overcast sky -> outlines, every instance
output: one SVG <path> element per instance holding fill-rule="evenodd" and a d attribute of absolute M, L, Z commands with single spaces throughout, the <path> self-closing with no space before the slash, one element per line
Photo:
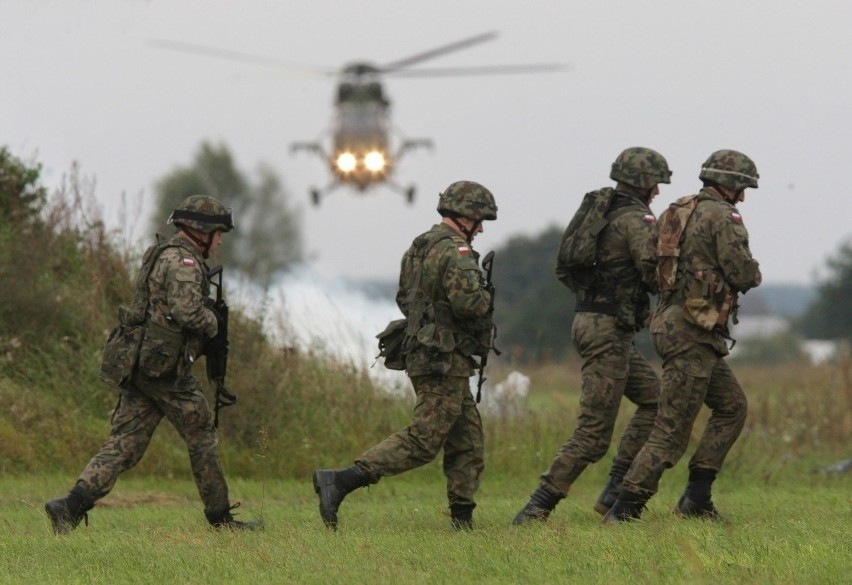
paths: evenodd
<path fill-rule="evenodd" d="M 652 206 L 658 215 L 673 198 L 698 191 L 698 170 L 710 152 L 722 148 L 740 149 L 755 160 L 761 176 L 759 190 L 750 190 L 740 208 L 767 283 L 807 283 L 851 234 L 852 195 L 845 186 L 852 158 L 852 2 L 841 0 L 586 1 L 458 1 L 226 0 L 78 1 L 0 0 L 0 142 L 24 159 L 42 161 L 46 185 L 56 186 L 75 160 L 97 183 L 96 193 L 108 221 L 115 225 L 121 194 L 151 202 L 154 182 L 178 165 L 189 165 L 202 140 L 227 144 L 241 168 L 251 172 L 265 162 L 281 175 L 293 201 L 302 207 L 305 242 L 318 272 L 360 278 L 396 278 L 400 256 L 413 238 L 436 221 L 436 194 L 452 181 L 471 178 L 488 186 L 498 199 L 499 217 L 475 243 L 482 252 L 499 246 L 515 234 L 535 235 L 551 225 L 565 226 L 584 192 L 612 184 L 607 175 L 613 159 L 625 146 L 649 146 L 666 156 L 675 175 Z M 288 153 L 291 141 L 316 139 L 330 125 L 335 80 L 153 48 L 148 39 L 169 39 L 332 68 L 361 59 L 383 64 L 492 29 L 500 32 L 498 39 L 424 63 L 423 68 L 564 61 L 572 66 L 568 72 L 520 76 L 431 79 L 385 79 L 395 125 L 409 138 L 432 138 L 436 150 L 411 153 L 397 166 L 396 180 L 419 187 L 416 205 L 407 206 L 400 195 L 383 188 L 363 194 L 339 189 L 316 209 L 308 204 L 307 190 L 329 181 L 320 159 Z"/>

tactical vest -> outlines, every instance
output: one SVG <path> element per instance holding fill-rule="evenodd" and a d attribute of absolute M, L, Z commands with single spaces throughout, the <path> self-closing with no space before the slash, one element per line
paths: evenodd
<path fill-rule="evenodd" d="M 680 261 L 685 230 L 699 202 L 713 198 L 700 194 L 682 197 L 671 204 L 660 218 L 657 252 L 658 259 L 657 272 L 661 297 L 666 304 L 682 305 L 685 320 L 708 331 L 717 330 L 727 335 L 727 323 L 729 315 L 733 313 L 734 320 L 736 324 L 737 298 L 733 291 L 720 275 L 708 270 L 696 270 L 692 267 L 683 265 Z"/>
<path fill-rule="evenodd" d="M 130 382 L 139 362 L 141 348 L 147 333 L 146 323 L 149 294 L 147 283 L 156 261 L 162 251 L 169 246 L 156 244 L 149 247 L 143 255 L 143 261 L 137 279 L 132 307 L 120 306 L 118 311 L 119 323 L 113 328 L 103 349 L 99 376 L 102 381 L 116 388 L 126 388 Z"/>
<path fill-rule="evenodd" d="M 434 233 L 430 231 L 418 237 L 413 243 L 414 249 L 411 256 L 417 264 L 415 277 L 406 299 L 407 323 L 403 345 L 403 351 L 407 353 L 418 342 L 439 352 L 446 353 L 455 349 L 455 342 L 452 334 L 453 322 L 451 310 L 446 301 L 435 301 L 429 293 L 423 289 L 422 282 L 425 260 L 430 250 L 439 242 L 452 236 L 448 233 Z"/>
<path fill-rule="evenodd" d="M 151 378 L 158 378 L 175 375 L 179 380 L 186 371 L 190 361 L 187 355 L 187 337 L 179 327 L 169 328 L 150 319 L 148 312 L 150 301 L 149 279 L 161 254 L 168 248 L 183 248 L 179 244 L 168 242 L 163 244 L 158 243 L 149 247 L 143 255 L 143 261 L 137 278 L 134 298 L 130 308 L 123 306 L 119 308 L 119 319 L 122 324 L 128 326 L 141 326 L 144 330 L 143 338 L 139 349 L 137 366 L 140 372 Z"/>

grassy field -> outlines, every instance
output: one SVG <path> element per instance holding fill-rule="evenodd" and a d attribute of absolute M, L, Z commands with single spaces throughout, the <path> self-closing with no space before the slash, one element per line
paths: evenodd
<path fill-rule="evenodd" d="M 63 537 L 52 536 L 42 502 L 63 493 L 68 477 L 6 478 L 0 481 L 0 581 L 7 583 L 474 583 L 574 582 L 592 583 L 847 583 L 852 565 L 852 476 L 800 475 L 777 480 L 771 488 L 756 482 L 719 479 L 714 497 L 727 519 L 722 523 L 679 519 L 669 512 L 682 487 L 683 473 L 677 469 L 669 472 L 641 522 L 606 528 L 591 508 L 604 477 L 603 465 L 589 470 L 547 524 L 512 528 L 509 522 L 535 484 L 536 477 L 484 477 L 474 531 L 461 533 L 450 531 L 440 470 L 434 465 L 391 479 L 352 494 L 341 507 L 341 526 L 337 534 L 323 528 L 309 481 L 231 481 L 231 494 L 242 502 L 241 519 L 263 518 L 267 527 L 259 533 L 219 533 L 206 526 L 192 482 L 142 478 L 132 472 L 90 514 L 90 523 Z"/>
<path fill-rule="evenodd" d="M 237 448 L 234 432 L 224 428 L 222 456 L 234 501 L 241 500 L 240 519 L 263 518 L 267 527 L 260 533 L 219 533 L 206 526 L 180 438 L 163 424 L 146 459 L 120 479 L 115 490 L 90 513 L 90 523 L 63 537 L 53 536 L 42 506 L 47 499 L 63 495 L 107 432 L 107 420 L 93 421 L 84 444 L 60 441 L 65 433 L 46 433 L 47 447 L 61 453 L 65 465 L 52 471 L 6 474 L 0 481 L 0 583 L 522 583 L 526 582 L 641 583 L 848 583 L 852 562 L 852 475 L 820 474 L 817 469 L 849 456 L 851 394 L 847 366 L 736 369 L 750 399 L 749 420 L 714 488 L 714 500 L 727 519 L 722 523 L 678 519 L 670 513 L 686 479 L 685 460 L 664 475 L 660 490 L 639 523 L 606 528 L 591 507 L 605 480 L 611 455 L 584 473 L 547 524 L 512 528 L 509 523 L 537 483 L 537 477 L 575 425 L 578 375 L 574 368 L 544 366 L 528 371 L 533 385 L 522 417 L 486 417 L 487 461 L 473 533 L 456 533 L 450 529 L 439 462 L 352 494 L 341 509 L 341 529 L 335 534 L 322 527 L 309 477 L 311 465 L 348 465 L 361 450 L 405 423 L 408 406 L 379 401 L 370 409 L 385 412 L 380 419 L 366 417 L 361 426 L 350 428 L 351 408 L 370 396 L 362 391 L 314 402 L 311 442 L 276 439 L 262 452 Z M 696 424 L 693 442 L 703 428 L 706 412 Z M 630 410 L 625 407 L 619 419 L 618 434 Z M 317 428 L 330 428 L 329 435 L 316 434 Z"/>

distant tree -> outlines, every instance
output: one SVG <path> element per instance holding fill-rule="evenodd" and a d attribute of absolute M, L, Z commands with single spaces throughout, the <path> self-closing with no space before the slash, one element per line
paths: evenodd
<path fill-rule="evenodd" d="M 40 164 L 28 164 L 11 154 L 6 146 L 2 146 L 0 150 L 0 223 L 16 224 L 29 224 L 36 220 L 46 201 L 46 188 L 39 183 L 41 168 Z"/>
<path fill-rule="evenodd" d="M 523 362 L 562 359 L 571 346 L 571 330 L 574 308 L 574 295 L 555 278 L 554 271 L 556 255 L 563 231 L 555 226 L 534 237 L 519 236 L 511 239 L 495 253 L 494 278 L 496 289 L 496 321 L 499 329 L 498 348 L 508 353 L 511 358 Z"/>
<path fill-rule="evenodd" d="M 266 282 L 272 275 L 286 271 L 302 259 L 302 245 L 297 210 L 289 206 L 287 194 L 278 178 L 271 169 L 262 166 L 258 172 L 258 181 L 253 185 L 236 166 L 229 150 L 224 145 L 214 146 L 204 141 L 200 147 L 192 164 L 187 167 L 178 167 L 162 178 L 156 185 L 157 203 L 152 221 L 155 231 L 167 232 L 165 222 L 173 209 L 190 195 L 203 194 L 215 197 L 233 209 L 236 230 L 224 239 L 219 254 L 225 263 L 238 269 L 253 281 Z"/>
<path fill-rule="evenodd" d="M 801 319 L 800 328 L 807 337 L 826 339 L 843 338 L 852 339 L 852 279 L 852 238 L 843 243 L 836 256 L 830 258 L 827 262 L 830 273 L 819 286 L 816 300 L 812 303 Z"/>

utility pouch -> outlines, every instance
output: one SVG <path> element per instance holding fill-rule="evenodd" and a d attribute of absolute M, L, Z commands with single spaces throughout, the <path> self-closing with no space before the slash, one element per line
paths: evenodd
<path fill-rule="evenodd" d="M 428 323 L 417 331 L 416 339 L 419 344 L 440 353 L 448 353 L 453 351 L 456 347 L 452 330 L 444 326 L 433 323 Z"/>
<path fill-rule="evenodd" d="M 140 354 L 140 348 L 145 332 L 145 327 L 141 325 L 127 325 L 120 322 L 112 331 L 103 349 L 102 360 L 99 376 L 102 381 L 116 388 L 126 388 L 131 379 Z"/>
<path fill-rule="evenodd" d="M 490 314 L 487 316 L 471 321 L 462 323 L 461 330 L 455 332 L 454 336 L 456 349 L 465 356 L 476 356 L 481 357 L 487 355 L 491 349 L 494 328 L 494 324 Z"/>
<path fill-rule="evenodd" d="M 139 352 L 139 372 L 154 379 L 176 373 L 178 364 L 183 348 L 183 334 L 179 331 L 174 331 L 150 321 L 146 328 Z"/>
<path fill-rule="evenodd" d="M 384 366 L 389 369 L 396 370 L 405 370 L 405 353 L 403 350 L 403 343 L 405 336 L 408 323 L 407 319 L 398 319 L 390 322 L 386 328 L 376 336 L 378 340 L 379 355 L 377 357 L 384 357 Z"/>
<path fill-rule="evenodd" d="M 696 272 L 686 292 L 683 307 L 684 317 L 686 321 L 709 331 L 719 328 L 723 330 L 727 330 L 727 320 L 734 302 L 733 291 L 722 278 L 713 272 L 701 270 Z"/>

